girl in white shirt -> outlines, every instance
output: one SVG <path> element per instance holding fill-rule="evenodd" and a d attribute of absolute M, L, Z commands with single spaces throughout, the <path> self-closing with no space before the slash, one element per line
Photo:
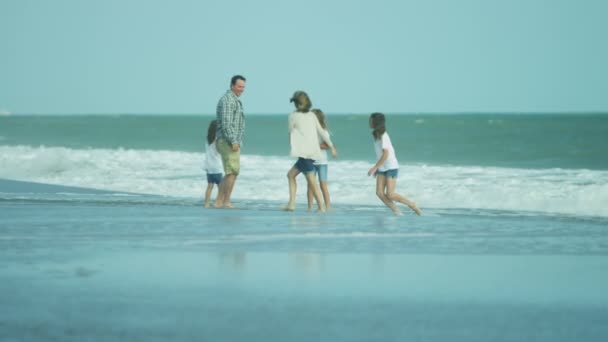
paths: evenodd
<path fill-rule="evenodd" d="M 295 211 L 295 199 L 297 187 L 296 178 L 301 172 L 305 175 L 308 185 L 318 205 L 318 211 L 325 212 L 325 207 L 321 201 L 320 191 L 314 175 L 314 160 L 322 159 L 319 136 L 325 144 L 327 144 L 335 158 L 337 153 L 331 141 L 328 133 L 323 129 L 314 113 L 310 111 L 312 104 L 307 94 L 302 91 L 296 91 L 290 101 L 295 103 L 296 111 L 289 115 L 288 124 L 292 157 L 299 158 L 287 174 L 289 185 L 289 202 L 283 209 L 287 211 Z"/>
<path fill-rule="evenodd" d="M 327 184 L 328 176 L 328 158 L 327 153 L 328 145 L 323 143 L 320 145 L 321 149 L 321 158 L 314 161 L 315 172 L 318 178 L 321 192 L 324 200 L 326 210 L 331 210 L 331 202 Z M 322 128 L 329 134 L 325 116 L 322 110 L 318 109 L 312 109 L 312 111 L 316 116 Z M 313 203 L 313 197 L 312 190 L 309 188 L 307 192 L 308 202 L 308 210 L 311 211 Z M 323 137 L 318 137 L 321 142 Z"/>
<path fill-rule="evenodd" d="M 217 150 L 216 145 L 217 120 L 213 120 L 209 125 L 205 148 L 206 153 L 205 158 L 205 169 L 207 176 L 207 180 L 208 184 L 205 193 L 205 200 L 204 205 L 207 209 L 210 205 L 210 199 L 214 185 L 214 184 L 218 184 L 218 195 L 219 203 L 223 203 L 223 193 L 221 190 L 223 178 L 223 166 L 221 156 Z"/>
<path fill-rule="evenodd" d="M 368 172 L 368 176 L 374 175 L 376 178 L 376 193 L 380 200 L 392 210 L 395 215 L 401 215 L 400 211 L 397 207 L 394 201 L 407 205 L 411 209 L 419 216 L 421 212 L 414 202 L 395 192 L 396 182 L 398 174 L 399 165 L 395 155 L 395 152 L 385 126 L 385 116 L 381 113 L 374 113 L 370 115 L 369 125 L 373 130 L 374 144 L 376 155 L 378 159 L 376 163 Z"/>

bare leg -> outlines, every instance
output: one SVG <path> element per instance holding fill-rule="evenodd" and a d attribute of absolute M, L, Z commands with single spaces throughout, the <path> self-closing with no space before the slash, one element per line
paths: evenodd
<path fill-rule="evenodd" d="M 208 183 L 205 193 L 204 206 L 205 208 L 209 208 L 210 204 L 210 199 L 214 184 L 212 183 Z"/>
<path fill-rule="evenodd" d="M 290 211 L 294 211 L 295 209 L 295 199 L 297 188 L 296 177 L 298 176 L 300 172 L 296 167 L 292 167 L 289 171 L 287 175 L 289 186 L 289 201 L 287 205 L 283 208 L 283 210 Z"/>
<path fill-rule="evenodd" d="M 325 206 L 324 206 L 322 201 L 321 200 L 321 193 L 319 188 L 317 184 L 317 181 L 315 177 L 315 174 L 311 172 L 312 173 L 307 173 L 305 176 L 308 183 L 308 187 L 312 190 L 313 194 L 318 206 L 318 211 L 321 212 L 325 212 Z"/>
<path fill-rule="evenodd" d="M 322 181 L 321 183 L 320 181 L 320 187 L 323 197 L 326 209 L 326 210 L 330 210 L 331 208 L 331 204 L 329 192 L 328 190 L 328 186 L 326 181 Z"/>
<path fill-rule="evenodd" d="M 225 176 L 223 184 L 224 189 L 223 194 L 224 194 L 223 199 L 224 199 L 223 203 L 225 208 L 232 208 L 231 200 L 231 196 L 236 180 L 237 176 L 233 174 L 230 174 Z"/>
<path fill-rule="evenodd" d="M 312 211 L 313 201 L 313 191 L 309 185 L 307 188 L 307 197 L 308 211 Z"/>
<path fill-rule="evenodd" d="M 218 187 L 218 196 L 217 196 L 213 205 L 213 208 L 222 208 L 224 203 L 224 193 L 225 177 L 220 183 Z"/>
<path fill-rule="evenodd" d="M 215 202 L 213 206 L 215 208 L 223 208 L 221 207 L 229 208 L 233 208 L 231 203 L 230 198 L 236 179 L 236 175 L 232 174 L 227 174 L 224 178 L 219 187 L 219 192 Z"/>
<path fill-rule="evenodd" d="M 377 176 L 376 179 L 376 194 L 384 204 L 392 210 L 395 215 L 401 215 L 400 211 L 398 209 L 393 201 L 387 197 L 385 191 L 387 182 L 386 181 L 386 177 L 384 176 Z"/>
<path fill-rule="evenodd" d="M 415 203 L 409 200 L 403 196 L 395 192 L 396 182 L 396 178 L 388 178 L 386 182 L 387 186 L 387 190 L 386 194 L 389 199 L 406 205 L 418 215 L 420 216 L 422 211 L 417 207 Z"/>
<path fill-rule="evenodd" d="M 224 203 L 224 195 L 225 197 L 224 190 L 224 183 L 223 181 L 218 184 L 218 193 L 216 198 L 216 202 L 223 203 Z"/>

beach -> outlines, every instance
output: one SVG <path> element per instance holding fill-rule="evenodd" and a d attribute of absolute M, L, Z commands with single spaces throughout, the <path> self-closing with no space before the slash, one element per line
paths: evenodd
<path fill-rule="evenodd" d="M 202 1 L 54 1 L 0 1 L 0 323 L 0 342 L 191 342 L 608 342 L 608 43 L 608 1 L 308 1 L 304 2 Z M 321 203 L 308 204 L 308 188 Z"/>
<path fill-rule="evenodd" d="M 250 341 L 335 341 L 339 340 L 502 341 L 530 340 L 541 341 L 599 341 L 608 336 L 608 294 L 606 221 L 602 219 L 555 216 L 501 215 L 491 212 L 464 213 L 456 210 L 431 210 L 424 216 L 393 217 L 378 208 L 344 208 L 322 215 L 299 210 L 292 214 L 281 211 L 273 204 L 238 203 L 243 209 L 203 209 L 199 203 L 160 202 L 153 196 L 140 196 L 135 200 L 99 200 L 100 191 L 4 180 L 0 183 L 4 189 L 11 189 L 14 199 L 1 201 L 0 210 L 3 226 L 0 238 L 0 297 L 2 302 L 0 340 L 113 341 L 117 340 L 150 341 L 173 340 Z M 33 193 L 46 194 L 46 198 L 31 199 Z M 105 195 L 112 197 L 130 197 L 124 194 Z"/>

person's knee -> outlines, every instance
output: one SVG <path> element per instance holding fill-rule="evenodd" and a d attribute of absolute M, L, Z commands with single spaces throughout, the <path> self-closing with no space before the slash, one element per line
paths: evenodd
<path fill-rule="evenodd" d="M 381 199 L 382 199 L 386 198 L 386 194 L 384 192 L 380 191 L 376 191 L 376 195 Z"/>
<path fill-rule="evenodd" d="M 234 179 L 239 174 L 233 170 L 229 170 L 226 174 L 224 178 L 224 180 L 230 181 Z"/>
<path fill-rule="evenodd" d="M 386 194 L 386 197 L 391 200 L 393 201 L 396 200 L 397 196 L 396 193 L 392 192 L 390 192 Z"/>

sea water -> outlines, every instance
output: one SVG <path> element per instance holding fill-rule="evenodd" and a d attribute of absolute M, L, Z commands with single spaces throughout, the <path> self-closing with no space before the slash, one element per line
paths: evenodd
<path fill-rule="evenodd" d="M 401 166 L 397 190 L 426 208 L 482 209 L 608 217 L 608 115 L 597 114 L 525 115 L 521 114 L 431 115 L 388 115 L 387 126 Z M 193 200 L 200 199 L 206 184 L 204 174 L 204 143 L 208 125 L 214 116 L 17 116 L 0 118 L 0 178 L 117 191 L 149 194 Z M 249 115 L 247 119 L 246 135 L 242 150 L 242 172 L 233 195 L 235 200 L 286 202 L 288 195 L 285 175 L 295 161 L 289 155 L 286 115 Z M 338 159 L 329 159 L 329 182 L 332 198 L 336 205 L 372 205 L 380 203 L 374 194 L 375 182 L 365 174 L 376 160 L 367 115 L 329 115 L 328 124 L 339 153 Z M 301 191 L 298 203 L 306 202 Z"/>
<path fill-rule="evenodd" d="M 608 170 L 606 158 L 608 115 L 413 115 L 388 115 L 388 126 L 401 166 L 397 190 L 418 203 L 424 216 L 393 216 L 374 195 L 374 179 L 365 175 L 375 158 L 366 115 L 327 116 L 339 157 L 329 163 L 329 186 L 335 210 L 326 214 L 307 213 L 301 185 L 296 213 L 280 211 L 287 198 L 286 172 L 295 161 L 288 156 L 286 115 L 248 115 L 241 174 L 234 191 L 235 210 L 203 209 L 201 199 L 206 185 L 203 168 L 205 133 L 212 116 L 22 116 L 0 117 L 0 340 L 129 341 L 198 340 L 221 341 L 382 341 L 393 340 L 440 341 L 602 341 L 608 338 Z"/>

